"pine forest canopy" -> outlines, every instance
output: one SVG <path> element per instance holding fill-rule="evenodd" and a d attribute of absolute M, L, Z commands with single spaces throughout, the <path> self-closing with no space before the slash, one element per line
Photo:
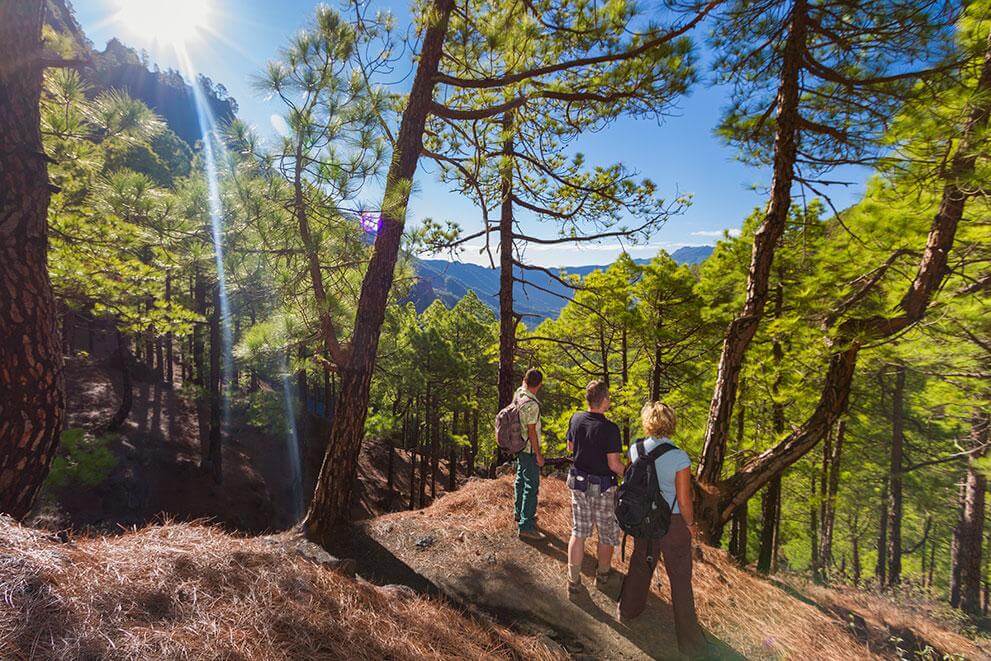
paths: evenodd
<path fill-rule="evenodd" d="M 246 123 L 222 85 L 156 69 L 118 41 L 97 53 L 62 0 L 0 3 L 0 290 L 9 293 L 0 317 L 0 510 L 22 518 L 30 509 L 51 465 L 82 444 L 120 427 L 131 413 L 131 372 L 143 362 L 160 381 L 178 384 L 208 412 L 201 461 L 221 483 L 224 430 L 231 407 L 279 410 L 283 384 L 295 387 L 294 410 L 268 429 L 278 441 L 320 403 L 322 462 L 301 523 L 312 540 L 325 545 L 348 514 L 362 441 L 369 435 L 411 454 L 408 507 L 423 506 L 443 459 L 452 473 L 489 475 L 498 461 L 490 422 L 531 366 L 543 370 L 542 417 L 548 457 L 565 456 L 567 424 L 591 379 L 606 381 L 625 444 L 638 437 L 642 403 L 662 399 L 678 412 L 677 442 L 693 457 L 698 517 L 708 540 L 766 573 L 785 565 L 825 582 L 920 588 L 976 615 L 988 577 L 984 502 L 991 440 L 991 233 L 984 187 L 991 165 L 991 1 L 913 0 L 670 1 L 657 8 L 630 2 L 417 0 L 410 25 L 359 0 L 335 10 L 321 4 L 252 78 L 253 89 L 276 107 L 280 134 L 266 138 Z M 654 181 L 622 162 L 598 162 L 581 151 L 587 139 L 625 117 L 649 118 L 643 129 L 661 132 L 680 99 L 715 79 L 733 91 L 717 131 L 743 162 L 770 177 L 765 202 L 709 246 L 635 259 L 625 252 L 603 267 L 548 268 L 533 258 L 537 246 L 651 245 L 661 228 L 685 215 L 693 200 L 670 181 Z M 105 329 L 125 388 L 116 412 L 86 429 L 65 431 L 63 368 L 78 327 Z M 458 223 L 407 220 L 415 180 L 426 165 L 439 183 L 470 203 L 477 214 Z M 863 198 L 842 211 L 832 202 L 839 172 L 854 165 L 872 172 Z M 489 267 L 459 263 L 466 246 L 483 251 Z"/>

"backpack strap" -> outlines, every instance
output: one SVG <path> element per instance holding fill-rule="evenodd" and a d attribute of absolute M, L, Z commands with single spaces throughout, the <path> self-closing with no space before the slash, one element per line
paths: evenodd
<path fill-rule="evenodd" d="M 517 410 L 521 408 L 525 404 L 531 401 L 535 403 L 538 407 L 538 411 L 540 410 L 541 406 L 540 402 L 533 394 L 528 392 L 524 394 L 518 391 L 514 395 L 512 403 Z"/>
<path fill-rule="evenodd" d="M 662 443 L 646 454 L 650 459 L 655 461 L 668 452 L 678 448 L 670 443 Z M 643 441 L 640 442 L 642 445 Z"/>
<path fill-rule="evenodd" d="M 665 454 L 670 451 L 677 449 L 675 445 L 669 442 L 660 444 L 648 453 L 647 456 L 651 461 L 652 463 Z M 675 503 L 678 499 L 676 494 L 669 506 L 673 513 Z M 638 452 L 643 448 L 644 441 L 638 441 Z M 655 475 L 657 469 L 655 463 Z M 638 458 L 642 455 L 638 454 Z"/>

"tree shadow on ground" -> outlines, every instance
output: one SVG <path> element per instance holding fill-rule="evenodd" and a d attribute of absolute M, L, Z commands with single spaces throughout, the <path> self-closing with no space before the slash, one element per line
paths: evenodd
<path fill-rule="evenodd" d="M 135 365 L 132 374 L 133 407 L 121 430 L 106 436 L 106 446 L 115 461 L 106 478 L 95 484 L 73 484 L 71 488 L 54 490 L 40 501 L 33 520 L 39 525 L 112 534 L 129 527 L 158 523 L 164 519 L 182 521 L 203 520 L 217 523 L 232 531 L 255 534 L 281 530 L 293 524 L 296 510 L 292 488 L 292 469 L 285 439 L 273 438 L 266 429 L 254 428 L 235 405 L 223 443 L 223 484 L 217 485 L 201 465 L 203 407 L 181 395 L 179 383 L 172 387 L 143 365 Z M 113 363 L 78 358 L 67 362 L 70 426 L 91 428 L 110 418 L 120 403 L 122 391 L 121 370 Z"/>
<path fill-rule="evenodd" d="M 616 616 L 616 604 L 624 575 L 619 572 L 605 588 L 601 589 L 587 578 L 594 575 L 597 562 L 591 554 L 586 553 L 583 568 L 584 579 L 582 589 L 568 600 L 598 622 L 610 628 L 652 658 L 683 658 L 678 649 L 674 629 L 673 615 L 670 603 L 660 598 L 652 591 L 648 594 L 647 605 L 643 614 L 631 622 L 620 622 Z M 526 542 L 534 549 L 566 565 L 567 561 L 567 544 L 550 534 L 542 541 Z M 745 660 L 744 656 L 708 631 L 704 630 L 710 649 L 708 658 L 720 659 Z M 595 600 L 592 591 L 602 592 L 602 596 Z M 656 571 L 663 571 L 663 562 L 660 562 Z M 608 600 L 604 608 L 602 597 Z"/>
<path fill-rule="evenodd" d="M 479 611 L 506 625 L 546 635 L 576 657 L 582 655 L 598 658 L 633 658 L 684 659 L 678 651 L 670 605 L 652 593 L 645 614 L 630 626 L 614 619 L 619 580 L 606 595 L 591 584 L 585 592 L 569 600 L 565 582 L 566 544 L 554 537 L 532 544 L 524 544 L 514 538 L 485 535 L 491 542 L 481 553 L 472 550 L 469 541 L 437 534 L 437 541 L 421 543 L 434 536 L 425 535 L 416 541 L 398 528 L 394 531 L 388 526 L 374 533 L 361 527 L 337 536 L 340 541 L 330 552 L 341 557 L 355 558 L 360 576 L 378 584 L 399 583 L 425 594 L 441 593 L 461 607 Z M 731 647 L 710 637 L 713 643 L 713 659 L 744 659 Z M 586 571 L 594 576 L 594 561 L 587 558 Z M 548 556 L 555 562 L 541 561 L 539 553 Z"/>

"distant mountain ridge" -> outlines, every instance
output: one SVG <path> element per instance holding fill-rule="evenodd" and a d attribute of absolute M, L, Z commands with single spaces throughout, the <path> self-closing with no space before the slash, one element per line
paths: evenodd
<path fill-rule="evenodd" d="M 202 137 L 193 89 L 178 71 L 160 70 L 134 49 L 113 37 L 102 52 L 96 49 L 77 21 L 71 3 L 66 0 L 47 0 L 47 22 L 56 32 L 71 37 L 79 51 L 90 62 L 81 69 L 82 77 L 93 86 L 95 93 L 110 89 L 120 90 L 141 101 L 163 118 L 171 130 L 191 147 Z M 209 109 L 220 125 L 235 118 L 238 108 L 236 101 L 229 96 L 223 85 L 215 84 L 202 75 L 197 82 L 202 88 Z"/>
<path fill-rule="evenodd" d="M 499 270 L 474 264 L 438 259 L 424 259 L 416 262 L 417 280 L 408 297 L 420 312 L 438 299 L 450 308 L 471 289 L 487 305 L 498 314 Z M 526 278 L 533 286 L 516 283 L 514 287 L 514 299 L 516 312 L 524 315 L 524 321 L 529 324 L 538 323 L 543 319 L 556 317 L 574 292 L 549 275 L 540 271 L 527 271 Z M 680 264 L 700 264 L 713 252 L 713 246 L 689 246 L 680 248 L 671 253 L 672 260 Z M 609 265 L 585 265 L 562 268 L 563 272 L 584 277 L 597 270 L 606 269 Z M 651 259 L 635 259 L 636 264 L 648 264 Z M 517 268 L 517 275 L 522 276 L 522 271 Z"/>

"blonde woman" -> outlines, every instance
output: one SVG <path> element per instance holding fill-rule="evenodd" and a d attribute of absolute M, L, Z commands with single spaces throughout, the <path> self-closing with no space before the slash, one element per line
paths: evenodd
<path fill-rule="evenodd" d="M 698 535 L 693 513 L 690 462 L 688 455 L 680 448 L 666 452 L 655 461 L 659 487 L 665 500 L 672 505 L 673 514 L 668 532 L 660 539 L 634 539 L 634 547 L 627 574 L 623 582 L 618 610 L 620 621 L 629 621 L 639 616 L 645 608 L 652 577 L 658 557 L 662 556 L 671 587 L 671 598 L 678 642 L 681 652 L 691 657 L 705 654 L 707 650 L 706 640 L 697 620 L 691 581 L 692 573 L 692 541 Z M 645 436 L 644 451 L 648 452 L 666 443 L 674 445 L 670 438 L 674 434 L 677 420 L 674 411 L 663 402 L 650 402 L 642 408 L 641 420 Z M 637 444 L 630 444 L 630 461 L 637 460 Z"/>

